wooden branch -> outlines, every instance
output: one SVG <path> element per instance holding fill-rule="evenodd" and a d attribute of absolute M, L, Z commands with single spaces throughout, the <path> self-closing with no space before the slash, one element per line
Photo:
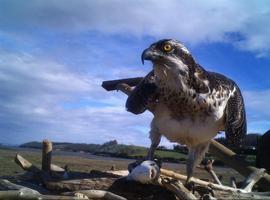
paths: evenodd
<path fill-rule="evenodd" d="M 26 159 L 20 155 L 18 154 L 17 153 L 14 159 L 17 164 L 24 170 L 29 171 L 36 173 L 41 172 L 41 170 L 35 166 L 30 162 Z M 61 168 L 60 166 L 53 164 L 51 164 L 51 168 L 50 166 L 52 172 L 65 172 L 65 169 Z"/>
<path fill-rule="evenodd" d="M 234 188 L 237 188 L 236 184 L 236 180 L 235 177 L 231 177 L 230 180 L 230 186 Z"/>
<path fill-rule="evenodd" d="M 41 171 L 40 169 L 39 169 L 30 162 L 21 156 L 22 155 L 17 154 L 16 153 L 15 159 L 14 159 L 17 164 L 24 170 L 29 171 L 35 173 L 37 173 Z"/>
<path fill-rule="evenodd" d="M 223 185 L 219 179 L 214 171 L 215 170 L 210 170 L 208 171 L 211 176 L 215 182 L 215 183 L 219 185 Z"/>
<path fill-rule="evenodd" d="M 270 200 L 270 194 L 268 191 L 267 193 L 261 192 L 252 193 L 242 189 L 238 189 L 226 186 L 222 186 L 217 184 L 211 183 L 192 177 L 191 180 L 192 181 L 196 184 L 211 188 L 217 190 L 221 191 L 223 194 L 219 196 L 221 196 L 225 195 L 226 197 L 227 198 L 222 197 L 225 199 L 231 198 L 232 199 L 265 199 Z M 183 181 L 186 181 L 186 176 L 176 173 L 175 172 L 163 169 L 161 169 L 161 174 L 165 176 L 171 177 L 171 178 Z"/>
<path fill-rule="evenodd" d="M 65 195 L 71 195 L 82 194 L 86 196 L 90 199 L 96 199 L 113 200 L 127 200 L 127 199 L 123 197 L 107 191 L 99 190 L 77 190 L 79 191 L 68 192 L 62 193 Z"/>
<path fill-rule="evenodd" d="M 211 144 L 209 150 L 209 152 L 213 155 L 217 157 L 227 165 L 231 167 L 237 171 L 244 176 L 248 176 L 254 172 L 257 172 L 261 170 L 257 168 L 238 156 L 237 155 L 237 154 L 229 149 L 223 145 L 214 140 L 211 140 Z M 261 189 L 265 191 L 269 191 L 270 189 L 270 175 L 266 173 L 265 174 L 259 181 L 258 184 Z"/>
<path fill-rule="evenodd" d="M 78 200 L 89 199 L 87 196 L 87 198 L 72 196 L 51 195 L 33 194 L 31 192 L 30 194 L 28 189 L 19 189 L 21 190 L 16 190 L 0 191 L 0 199 L 13 200 L 11 199 L 18 200 L 16 199 L 25 200 L 31 200 L 35 199 L 42 200 Z"/>
<path fill-rule="evenodd" d="M 198 166 L 198 168 L 204 169 L 208 172 L 215 182 L 216 184 L 223 185 L 217 176 L 213 169 L 213 166 L 214 160 L 207 160 L 205 164 L 202 166 L 204 167 Z"/>
<path fill-rule="evenodd" d="M 121 83 L 127 84 L 132 87 L 137 85 L 142 79 L 143 81 L 143 77 L 137 77 L 135 78 L 120 79 L 116 80 L 104 81 L 103 80 L 102 87 L 108 91 L 116 90 L 118 84 L 123 84 Z"/>
<path fill-rule="evenodd" d="M 45 172 L 49 172 L 51 171 L 51 167 L 52 153 L 52 143 L 50 141 L 46 140 L 43 141 L 42 156 L 42 171 Z"/>
<path fill-rule="evenodd" d="M 19 199 L 30 200 L 35 199 L 44 200 L 46 199 L 51 200 L 55 200 L 60 199 L 65 200 L 63 199 L 69 200 L 88 199 L 88 198 L 75 197 L 69 196 L 49 195 L 43 195 L 38 192 L 38 191 L 19 185 L 12 183 L 9 181 L 4 179 L 0 179 L 0 189 L 3 191 L 0 191 L 0 199 Z"/>
<path fill-rule="evenodd" d="M 175 194 L 179 199 L 188 200 L 193 200 L 197 199 L 180 181 L 172 180 L 174 179 L 160 177 L 158 181 L 159 185 L 166 188 L 167 189 Z"/>
<path fill-rule="evenodd" d="M 9 181 L 5 179 L 0 179 L 0 190 L 18 190 L 23 188 L 23 186 L 12 183 Z"/>
<path fill-rule="evenodd" d="M 259 169 L 261 170 L 257 170 L 248 176 L 245 181 L 242 187 L 242 189 L 247 190 L 245 191 L 251 192 L 254 185 L 265 175 L 265 171 L 267 170 L 264 169 Z"/>
<path fill-rule="evenodd" d="M 209 182 L 204 181 L 193 177 L 191 177 L 190 181 L 196 183 L 196 184 L 212 188 L 213 189 L 226 191 L 237 192 L 246 193 L 246 191 L 241 189 L 237 189 L 230 187 L 216 184 Z M 161 167 L 160 172 L 161 174 L 165 176 L 166 176 L 182 181 L 186 181 L 187 177 L 187 176 L 177 173 L 174 172 L 169 170 L 163 169 Z"/>
<path fill-rule="evenodd" d="M 50 167 L 52 172 L 66 172 L 64 171 L 66 170 L 61 167 L 57 165 L 53 164 L 52 163 Z"/>

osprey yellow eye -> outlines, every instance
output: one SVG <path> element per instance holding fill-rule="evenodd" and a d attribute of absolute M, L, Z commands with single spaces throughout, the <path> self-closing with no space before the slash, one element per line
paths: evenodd
<path fill-rule="evenodd" d="M 167 52 L 171 51 L 172 49 L 172 45 L 168 44 L 165 44 L 163 47 L 163 49 Z"/>

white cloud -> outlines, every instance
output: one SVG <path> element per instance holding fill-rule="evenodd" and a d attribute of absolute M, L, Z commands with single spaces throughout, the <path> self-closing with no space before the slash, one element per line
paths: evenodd
<path fill-rule="evenodd" d="M 128 1 L 114 0 L 107 1 L 103 0 L 97 1 L 79 0 L 81 1 L 63 0 L 50 0 L 46 1 L 36 0 L 23 1 L 7 0 L 1 2 L 0 14 L 1 26 L 4 30 L 14 30 L 18 31 L 39 28 L 47 30 L 54 30 L 70 32 L 98 31 L 103 33 L 114 34 L 130 34 L 138 36 L 145 36 L 150 35 L 156 37 L 174 37 L 189 43 L 194 44 L 202 42 L 231 42 L 240 49 L 256 52 L 260 56 L 264 56 L 269 54 L 270 38 L 270 6 L 269 1 L 265 0 L 237 0 L 221 0 L 217 1 L 213 0 L 195 0 L 191 1 L 179 0 L 163 0 L 159 1 L 151 0 L 132 0 Z"/>
<path fill-rule="evenodd" d="M 37 139 L 41 140 L 47 137 L 52 140 L 76 142 L 96 143 L 100 143 L 116 138 L 119 142 L 145 145 L 149 143 L 146 132 L 138 130 L 132 126 L 136 124 L 147 128 L 151 118 L 151 114 L 145 114 L 139 117 L 126 112 L 124 106 L 126 96 L 113 92 L 109 93 L 100 87 L 100 80 L 88 74 L 81 74 L 68 70 L 67 66 L 48 60 L 38 58 L 24 54 L 7 53 L 2 51 L 0 55 L 0 108 L 1 112 L 0 117 L 0 128 L 1 142 L 11 143 L 15 143 Z M 65 103 L 73 105 L 75 107 L 66 108 Z M 86 104 L 80 105 L 82 99 L 88 102 Z M 137 140 L 142 136 L 143 140 Z M 102 106 L 96 105 L 101 103 Z M 11 140 L 12 136 L 15 139 Z"/>

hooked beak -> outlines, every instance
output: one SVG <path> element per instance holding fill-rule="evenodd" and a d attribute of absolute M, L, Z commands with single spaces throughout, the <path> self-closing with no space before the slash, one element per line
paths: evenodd
<path fill-rule="evenodd" d="M 159 57 L 155 51 L 151 48 L 148 48 L 144 50 L 141 56 L 142 65 L 143 63 L 144 65 L 144 60 L 150 60 L 152 61 L 158 58 Z"/>

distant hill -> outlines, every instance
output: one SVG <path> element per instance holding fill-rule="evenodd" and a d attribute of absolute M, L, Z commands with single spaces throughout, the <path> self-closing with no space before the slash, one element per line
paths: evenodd
<path fill-rule="evenodd" d="M 117 140 L 113 140 L 103 143 L 105 144 L 92 144 L 78 143 L 56 142 L 53 143 L 53 147 L 54 151 L 60 150 L 63 151 L 67 151 L 87 153 L 91 153 L 95 155 L 108 156 L 126 158 L 131 158 L 138 159 L 143 158 L 146 156 L 148 149 L 145 147 L 130 145 L 118 144 Z M 168 149 L 163 146 L 159 147 L 155 152 L 155 157 L 160 159 L 164 161 L 177 162 L 186 161 L 186 155 L 188 151 L 186 147 L 181 145 L 175 145 L 173 150 Z M 233 149 L 235 152 L 242 155 L 256 155 L 258 138 L 262 137 L 261 135 L 254 133 L 247 135 L 243 142 L 242 148 Z M 32 142 L 25 143 L 19 146 L 25 148 L 31 148 L 42 149 L 42 143 L 34 141 Z M 222 137 L 215 139 L 219 142 L 226 145 L 226 140 Z M 252 156 L 252 162 L 255 160 Z"/>
<path fill-rule="evenodd" d="M 113 140 L 102 144 L 96 144 L 74 143 L 64 143 L 54 142 L 53 147 L 54 151 L 60 150 L 63 151 L 82 152 L 91 153 L 95 155 L 100 155 L 116 157 L 128 158 L 132 158 L 136 159 L 143 158 L 146 156 L 148 149 L 145 147 L 130 145 L 118 144 L 117 140 Z M 155 155 L 156 157 L 165 161 L 178 162 L 186 160 L 186 155 L 180 152 L 176 152 L 172 150 L 169 150 L 164 147 L 156 150 Z M 31 148 L 42 149 L 42 143 L 34 141 L 32 142 L 25 143 L 19 146 L 25 148 Z"/>

